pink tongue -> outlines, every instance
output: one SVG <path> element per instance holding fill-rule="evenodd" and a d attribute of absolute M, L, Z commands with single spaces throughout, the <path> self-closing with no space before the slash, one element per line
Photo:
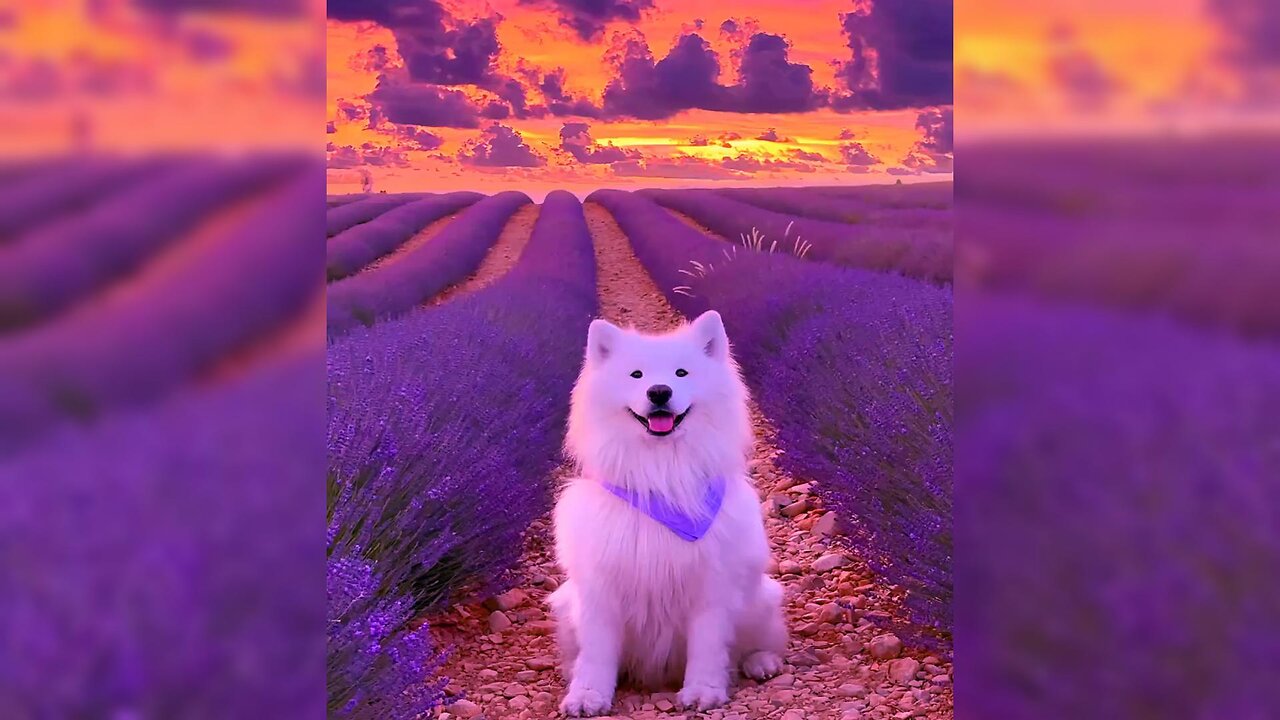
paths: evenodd
<path fill-rule="evenodd" d="M 671 431 L 674 426 L 674 417 L 671 415 L 652 415 L 647 418 L 649 431 L 662 433 Z"/>

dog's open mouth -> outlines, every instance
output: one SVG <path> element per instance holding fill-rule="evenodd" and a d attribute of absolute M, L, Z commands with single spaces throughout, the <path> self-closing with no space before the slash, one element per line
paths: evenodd
<path fill-rule="evenodd" d="M 649 434 L 655 436 L 664 436 L 670 434 L 683 420 L 690 410 L 677 415 L 665 410 L 657 410 L 650 412 L 647 416 L 638 414 L 628 408 L 634 418 L 644 426 Z"/>

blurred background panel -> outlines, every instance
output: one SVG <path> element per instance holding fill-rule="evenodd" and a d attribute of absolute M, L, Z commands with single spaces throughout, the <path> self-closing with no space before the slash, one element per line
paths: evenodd
<path fill-rule="evenodd" d="M 1276 406 L 1280 398 L 1280 164 L 1280 5 L 1266 0 L 1087 0 L 1028 4 L 999 0 L 960 0 L 956 5 L 957 176 L 956 181 L 957 329 L 956 631 L 958 716 L 968 718 L 1263 718 L 1280 716 L 1280 689 L 1268 679 L 1280 655 L 1280 563 L 1280 452 Z"/>
<path fill-rule="evenodd" d="M 0 503 L 0 713 L 13 718 L 71 717 L 322 717 L 324 697 L 323 495 L 315 484 L 323 473 L 324 312 L 323 3 L 281 1 L 32 0 L 0 7 Z"/>

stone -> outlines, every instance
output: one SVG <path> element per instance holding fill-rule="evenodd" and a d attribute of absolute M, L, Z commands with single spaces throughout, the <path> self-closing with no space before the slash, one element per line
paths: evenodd
<path fill-rule="evenodd" d="M 554 658 L 547 656 L 539 656 L 527 660 L 525 664 L 532 670 L 539 671 L 543 671 L 553 669 L 556 664 Z"/>
<path fill-rule="evenodd" d="M 812 505 L 811 501 L 806 497 L 791 503 L 781 509 L 781 513 L 784 517 L 793 518 L 811 509 Z"/>
<path fill-rule="evenodd" d="M 779 568 L 779 564 L 777 560 L 771 557 L 766 564 L 765 572 L 769 575 L 774 575 L 778 574 Z"/>
<path fill-rule="evenodd" d="M 890 662 L 888 670 L 889 677 L 900 684 L 905 684 L 915 679 L 915 675 L 920 667 L 920 663 L 913 658 L 900 658 Z"/>
<path fill-rule="evenodd" d="M 785 711 L 780 720 L 806 720 L 806 715 L 803 710 L 795 709 Z"/>
<path fill-rule="evenodd" d="M 490 631 L 496 633 L 510 628 L 513 624 L 508 617 L 501 611 L 494 611 L 489 615 L 488 624 Z"/>
<path fill-rule="evenodd" d="M 461 699 L 448 706 L 450 711 L 463 718 L 474 718 L 482 712 L 480 706 L 466 699 Z"/>
<path fill-rule="evenodd" d="M 768 682 L 769 685 L 781 687 L 792 687 L 795 682 L 794 674 L 786 673 L 777 676 Z"/>
<path fill-rule="evenodd" d="M 492 610 L 504 611 L 511 610 L 520 606 L 527 600 L 527 594 L 520 589 L 516 588 L 490 598 L 484 602 L 485 607 Z"/>
<path fill-rule="evenodd" d="M 840 720 L 862 720 L 862 714 L 856 709 L 849 709 L 843 711 L 840 717 Z"/>
<path fill-rule="evenodd" d="M 836 514 L 833 512 L 827 512 L 820 517 L 813 525 L 810 529 L 811 533 L 819 537 L 831 536 L 835 533 L 836 523 Z"/>
<path fill-rule="evenodd" d="M 556 629 L 556 622 L 548 620 L 540 620 L 527 623 L 526 628 L 531 635 L 536 636 L 545 636 L 554 634 Z"/>
<path fill-rule="evenodd" d="M 530 700 L 523 696 L 516 696 L 509 701 L 509 706 L 514 709 L 519 710 L 525 708 L 530 704 Z"/>
<path fill-rule="evenodd" d="M 659 700 L 655 703 L 655 707 L 659 710 L 663 712 L 668 712 L 674 709 L 674 704 L 669 700 L 663 699 Z"/>
<path fill-rule="evenodd" d="M 797 634 L 808 637 L 815 635 L 821 630 L 821 624 L 814 622 L 810 622 L 797 629 Z"/>
<path fill-rule="evenodd" d="M 890 633 L 877 636 L 872 639 L 868 645 L 869 651 L 872 657 L 878 660 L 885 660 L 895 658 L 901 654 L 903 647 L 901 640 L 895 635 Z"/>
<path fill-rule="evenodd" d="M 779 563 L 779 572 L 784 575 L 799 575 L 803 570 L 802 566 L 797 562 L 790 560 L 784 560 Z"/>
<path fill-rule="evenodd" d="M 788 491 L 803 495 L 808 495 L 811 491 L 811 483 L 805 483 L 791 486 Z"/>
<path fill-rule="evenodd" d="M 842 697 L 858 697 L 866 693 L 866 689 L 863 685 L 855 683 L 845 683 L 836 688 L 836 694 Z"/>
<path fill-rule="evenodd" d="M 841 621 L 847 616 L 847 611 L 837 603 L 832 602 L 822 606 L 819 610 L 817 620 L 822 623 L 833 624 Z"/>
<path fill-rule="evenodd" d="M 951 679 L 950 675 L 946 674 L 939 674 L 931 677 L 931 683 L 938 685 L 948 685 L 951 683 Z"/>
<path fill-rule="evenodd" d="M 523 670 L 516 673 L 516 680 L 523 683 L 529 683 L 537 681 L 538 672 L 531 670 Z"/>
<path fill-rule="evenodd" d="M 772 704 L 779 707 L 783 707 L 793 704 L 795 697 L 795 693 L 791 690 L 782 690 L 775 693 L 771 700 Z"/>
<path fill-rule="evenodd" d="M 801 651 L 788 658 L 788 662 L 797 667 L 813 667 L 822 663 L 821 658 L 813 653 L 805 651 Z"/>
<path fill-rule="evenodd" d="M 486 668 L 478 671 L 478 676 L 483 679 L 492 679 L 498 677 L 498 672 L 490 668 Z"/>
<path fill-rule="evenodd" d="M 812 569 L 816 572 L 826 572 L 847 565 L 849 561 L 845 556 L 837 553 L 831 553 L 821 557 L 812 564 Z"/>
<path fill-rule="evenodd" d="M 509 698 L 527 694 L 527 691 L 524 686 L 518 683 L 510 683 L 505 686 L 502 691 L 505 696 Z"/>

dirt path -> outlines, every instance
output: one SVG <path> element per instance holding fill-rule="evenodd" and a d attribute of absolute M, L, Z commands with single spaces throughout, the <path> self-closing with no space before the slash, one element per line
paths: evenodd
<path fill-rule="evenodd" d="M 773 461 L 779 453 L 771 442 L 772 430 L 753 409 L 758 441 L 751 476 L 760 492 L 778 577 L 787 589 L 786 611 L 792 636 L 784 674 L 764 684 L 742 679 L 732 688 L 729 706 L 708 713 L 682 712 L 674 708 L 675 690 L 656 694 L 619 689 L 612 717 L 642 720 L 666 717 L 730 719 L 781 718 L 788 720 L 854 720 L 861 718 L 951 718 L 950 666 L 921 653 L 902 654 L 896 638 L 883 637 L 871 619 L 887 612 L 890 589 L 829 543 L 832 515 L 823 511 L 809 484 L 780 472 Z M 545 598 L 563 579 L 541 537 L 529 544 L 516 588 L 483 606 L 459 607 L 434 620 L 437 638 L 458 648 L 444 672 L 452 679 L 451 691 L 464 691 L 468 699 L 449 706 L 440 718 L 471 717 L 530 720 L 556 717 L 564 686 L 558 670 L 552 623 L 545 612 Z M 671 329 L 682 322 L 632 254 L 628 241 L 605 209 L 588 203 L 585 215 L 595 243 L 602 315 L 613 322 L 655 332 Z M 535 529 L 545 531 L 544 520 Z"/>
<path fill-rule="evenodd" d="M 376 259 L 357 271 L 357 273 L 366 273 L 395 264 L 410 254 L 417 248 L 428 242 L 461 213 L 449 214 L 430 223 L 406 241 L 388 253 Z"/>
<path fill-rule="evenodd" d="M 541 209 L 540 205 L 530 204 L 523 206 L 510 217 L 492 248 L 488 252 L 476 272 L 465 280 L 448 288 L 426 302 L 428 306 L 441 304 L 456 296 L 484 287 L 507 273 L 515 264 L 528 241 Z"/>

